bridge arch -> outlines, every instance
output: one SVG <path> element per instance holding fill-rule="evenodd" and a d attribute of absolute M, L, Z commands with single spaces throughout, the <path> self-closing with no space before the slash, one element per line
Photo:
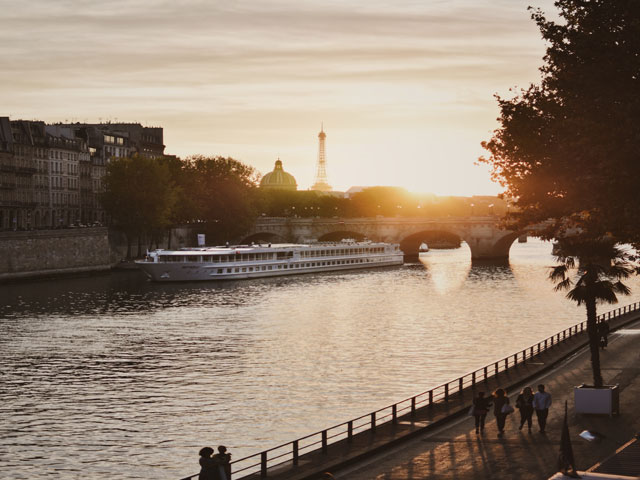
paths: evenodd
<path fill-rule="evenodd" d="M 417 256 L 419 253 L 419 248 L 422 243 L 426 243 L 429 248 L 456 248 L 460 247 L 462 239 L 459 234 L 446 230 L 430 229 L 420 231 L 409 235 L 400 240 L 400 249 L 404 252 L 405 256 Z"/>

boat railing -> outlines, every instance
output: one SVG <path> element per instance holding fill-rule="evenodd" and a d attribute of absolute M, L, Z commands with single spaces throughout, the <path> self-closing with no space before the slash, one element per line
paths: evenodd
<path fill-rule="evenodd" d="M 383 424 L 389 422 L 397 422 L 398 418 L 407 414 L 415 414 L 417 409 L 440 402 L 447 402 L 455 395 L 462 395 L 463 390 L 476 385 L 511 368 L 516 367 L 524 362 L 585 331 L 587 321 L 582 321 L 528 347 L 459 377 L 453 380 L 403 400 L 358 417 L 263 451 L 232 461 L 233 475 L 234 479 L 240 479 L 247 475 L 259 474 L 261 478 L 268 478 L 268 469 L 287 463 L 298 465 L 300 456 L 307 453 L 320 450 L 325 454 L 329 445 L 341 440 L 349 440 L 358 433 L 366 431 L 374 431 Z M 609 321 L 623 315 L 640 309 L 640 301 L 599 315 L 597 321 Z M 197 478 L 197 473 L 180 480 L 191 480 Z"/>

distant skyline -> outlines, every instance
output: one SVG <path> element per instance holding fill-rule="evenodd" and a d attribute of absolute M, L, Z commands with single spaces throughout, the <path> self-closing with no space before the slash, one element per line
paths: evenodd
<path fill-rule="evenodd" d="M 231 156 L 256 168 L 262 175 L 272 170 L 278 156 L 303 190 L 314 182 L 320 124 L 324 121 L 328 179 L 334 190 L 345 190 L 352 186 L 386 185 L 403 186 L 412 191 L 455 195 L 496 194 L 501 188 L 491 182 L 486 166 L 473 165 L 483 152 L 479 142 L 489 139 L 499 113 L 494 95 L 537 82 L 545 46 L 526 6 L 533 5 L 554 16 L 553 0 L 456 0 L 340 1 L 334 0 L 220 1 L 116 0 L 107 3 L 83 0 L 12 2 L 0 0 L 0 114 L 16 119 L 37 119 L 46 121 L 135 122 L 164 128 L 166 152 L 183 157 L 194 154 Z"/>

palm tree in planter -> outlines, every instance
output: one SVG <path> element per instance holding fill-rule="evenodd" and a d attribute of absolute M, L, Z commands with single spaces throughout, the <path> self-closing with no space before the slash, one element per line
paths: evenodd
<path fill-rule="evenodd" d="M 602 303 L 613 304 L 618 301 L 617 295 L 629 295 L 631 290 L 621 282 L 637 271 L 630 255 L 620 248 L 609 238 L 586 239 L 580 236 L 563 238 L 558 242 L 555 254 L 559 264 L 551 268 L 549 279 L 556 283 L 555 291 L 568 290 L 567 298 L 576 302 L 578 306 L 585 305 L 587 316 L 587 328 L 593 377 L 593 387 L 585 385 L 577 387 L 575 393 L 576 411 L 584 413 L 612 413 L 612 409 L 617 411 L 617 387 L 612 401 L 611 387 L 604 386 L 600 364 L 599 339 L 597 320 L 597 304 Z M 593 395 L 609 399 L 595 402 L 599 405 L 591 405 Z M 595 395 L 585 394 L 589 389 L 597 391 Z"/>

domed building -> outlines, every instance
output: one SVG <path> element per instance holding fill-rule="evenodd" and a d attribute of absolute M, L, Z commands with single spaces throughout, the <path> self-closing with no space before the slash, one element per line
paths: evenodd
<path fill-rule="evenodd" d="M 283 170 L 282 162 L 279 158 L 275 163 L 274 170 L 264 175 L 260 183 L 260 188 L 272 189 L 297 190 L 297 182 L 293 176 Z"/>

